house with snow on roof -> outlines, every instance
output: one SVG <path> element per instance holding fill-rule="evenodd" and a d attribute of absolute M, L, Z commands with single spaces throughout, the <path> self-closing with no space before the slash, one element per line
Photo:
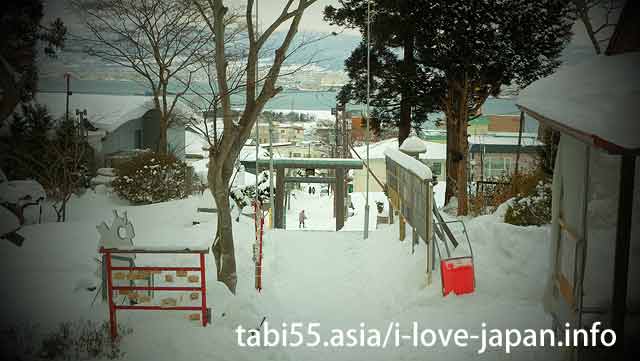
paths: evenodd
<path fill-rule="evenodd" d="M 538 139 L 538 134 L 528 132 L 522 133 L 519 140 L 518 132 L 495 132 L 473 135 L 469 135 L 470 179 L 474 181 L 495 179 L 504 176 L 510 176 L 514 173 L 516 160 L 519 156 L 518 163 L 519 172 L 535 169 L 537 166 L 540 150 L 543 145 Z"/>
<path fill-rule="evenodd" d="M 69 112 L 74 115 L 76 110 L 87 111 L 86 118 L 92 128 L 88 133 L 87 140 L 96 152 L 96 159 L 98 166 L 111 166 L 111 161 L 129 155 L 137 150 L 149 149 L 157 151 L 160 134 L 159 119 L 159 112 L 153 108 L 152 98 L 148 96 L 87 94 L 80 94 L 76 93 L 69 97 Z M 181 159 L 185 159 L 185 121 L 192 115 L 189 109 L 177 102 L 174 112 L 175 119 L 167 130 L 168 151 L 172 153 Z M 50 113 L 55 117 L 64 117 L 66 109 L 66 93 L 41 93 L 36 94 L 36 101 L 41 104 L 46 105 Z"/>
<path fill-rule="evenodd" d="M 555 327 L 568 323 L 577 329 L 598 326 L 602 329 L 611 328 L 617 336 L 615 346 L 610 348 L 579 346 L 571 349 L 566 358 L 574 360 L 635 359 L 640 352 L 640 152 L 640 123 L 638 119 L 637 105 L 640 95 L 640 2 L 628 1 L 625 5 L 604 55 L 597 56 L 592 60 L 564 69 L 531 84 L 520 93 L 517 104 L 521 110 L 560 134 L 553 174 L 549 267 L 546 277 L 547 287 L 544 297 L 545 310 L 550 314 Z"/>

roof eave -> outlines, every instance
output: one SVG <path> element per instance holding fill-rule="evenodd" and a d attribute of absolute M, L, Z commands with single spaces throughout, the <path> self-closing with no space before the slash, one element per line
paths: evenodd
<path fill-rule="evenodd" d="M 571 135 L 579 140 L 597 148 L 602 149 L 611 154 L 628 155 L 640 155 L 640 148 L 626 148 L 617 144 L 613 143 L 593 134 L 586 133 L 577 129 L 569 127 L 559 122 L 549 118 L 539 113 L 520 104 L 515 104 L 519 109 L 540 122 L 552 128 L 564 133 Z"/>

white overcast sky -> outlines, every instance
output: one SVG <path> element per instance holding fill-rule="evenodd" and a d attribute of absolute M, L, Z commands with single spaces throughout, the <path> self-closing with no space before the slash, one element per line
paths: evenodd
<path fill-rule="evenodd" d="M 323 20 L 323 9 L 328 5 L 334 5 L 338 4 L 338 0 L 318 0 L 304 14 L 300 27 L 302 31 L 330 32 L 338 29 L 331 26 Z M 78 20 L 67 9 L 68 0 L 44 0 L 45 6 L 45 22 L 59 17 L 61 17 L 71 32 L 79 31 Z M 265 25 L 275 19 L 281 11 L 286 1 L 284 0 L 256 0 L 259 7 L 259 15 L 260 23 Z M 572 40 L 572 46 L 591 46 L 583 25 L 578 20 L 574 26 L 574 36 Z M 225 4 L 230 7 L 241 7 L 246 4 L 246 0 L 225 0 Z M 346 31 L 346 33 L 357 33 L 354 31 Z M 284 25 L 281 29 L 285 29 Z"/>
<path fill-rule="evenodd" d="M 323 20 L 323 9 L 328 5 L 334 5 L 338 4 L 338 0 L 318 0 L 306 10 L 300 25 L 300 28 L 305 31 L 330 32 L 336 29 Z M 73 14 L 68 11 L 68 0 L 44 0 L 45 6 L 45 21 L 47 21 L 60 17 L 70 29 L 71 31 L 78 30 L 78 21 Z M 256 0 L 258 7 L 260 23 L 265 25 L 273 21 L 280 13 L 286 1 L 284 0 Z M 246 5 L 246 0 L 225 0 L 224 4 L 232 8 L 240 8 Z"/>

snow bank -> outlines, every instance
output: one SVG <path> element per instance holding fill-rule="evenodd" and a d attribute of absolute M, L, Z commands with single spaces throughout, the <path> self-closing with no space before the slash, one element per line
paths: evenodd
<path fill-rule="evenodd" d="M 13 232 L 20 228 L 20 224 L 18 218 L 10 211 L 4 207 L 0 205 L 0 236 Z"/>
<path fill-rule="evenodd" d="M 14 180 L 12 181 L 7 181 L 0 183 L 0 200 L 4 202 L 13 203 L 17 203 L 18 201 L 26 199 L 34 201 L 42 198 L 46 198 L 46 193 L 41 184 L 33 180 Z"/>

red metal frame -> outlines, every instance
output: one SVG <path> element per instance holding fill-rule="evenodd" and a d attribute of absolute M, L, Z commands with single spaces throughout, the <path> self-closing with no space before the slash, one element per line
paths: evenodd
<path fill-rule="evenodd" d="M 99 252 L 105 255 L 105 259 L 108 293 L 108 301 L 110 321 L 110 330 L 112 339 L 117 338 L 117 323 L 116 310 L 158 310 L 181 311 L 200 311 L 202 314 L 202 322 L 203 328 L 207 323 L 206 277 L 205 268 L 205 255 L 209 250 L 193 250 L 193 251 L 182 249 L 173 251 L 161 250 L 156 251 L 150 250 L 130 250 L 106 249 L 101 247 Z M 200 271 L 200 287 L 188 287 L 178 286 L 174 287 L 166 286 L 113 286 L 112 271 L 126 271 Z M 126 305 L 115 305 L 113 298 L 113 292 L 120 290 L 161 291 L 200 291 L 201 295 L 201 306 L 176 306 L 172 307 L 154 306 Z M 135 253 L 158 254 L 199 254 L 200 267 L 112 267 L 112 253 Z"/>

